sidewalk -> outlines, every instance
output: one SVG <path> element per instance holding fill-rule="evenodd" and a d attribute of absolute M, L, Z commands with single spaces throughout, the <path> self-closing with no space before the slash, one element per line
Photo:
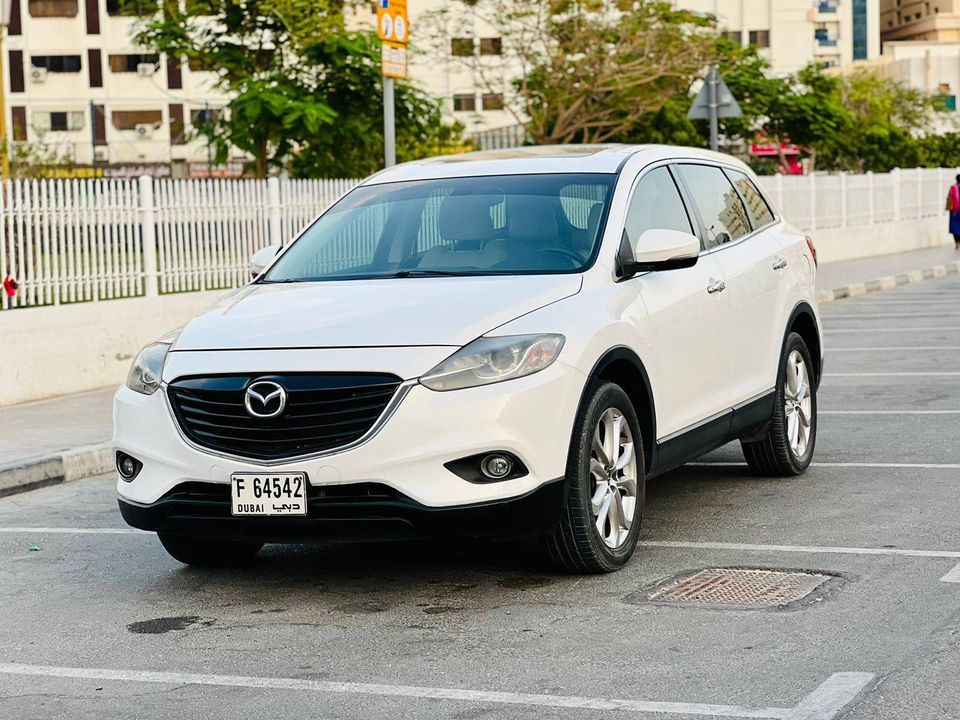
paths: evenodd
<path fill-rule="evenodd" d="M 48 484 L 109 472 L 114 465 L 109 445 L 112 432 L 111 402 L 115 387 L 20 405 L 0 408 L 0 426 L 6 430 L 0 436 L 0 496 Z M 818 291 L 823 302 L 888 288 L 954 272 L 960 272 L 960 253 L 950 246 L 941 248 L 827 264 L 818 269 Z"/>

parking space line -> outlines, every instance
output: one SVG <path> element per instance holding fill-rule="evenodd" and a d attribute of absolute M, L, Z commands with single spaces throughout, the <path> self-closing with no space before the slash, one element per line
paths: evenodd
<path fill-rule="evenodd" d="M 945 469 L 949 470 L 960 469 L 960 463 L 896 463 L 874 462 L 815 462 L 810 465 L 815 468 L 824 467 L 844 468 L 849 467 L 887 469 Z M 721 462 L 691 462 L 683 465 L 693 467 L 739 467 L 746 468 L 745 462 Z"/>
<path fill-rule="evenodd" d="M 833 675 L 805 698 L 790 712 L 785 716 L 785 720 L 829 720 L 833 718 L 860 694 L 874 678 L 874 674 L 859 672 L 841 672 Z"/>
<path fill-rule="evenodd" d="M 960 583 L 960 563 L 939 579 L 941 582 L 954 583 Z"/>
<path fill-rule="evenodd" d="M 960 326 L 952 326 L 946 327 L 942 326 L 940 327 L 895 327 L 873 328 L 826 328 L 822 331 L 826 334 L 862 333 L 885 332 L 924 332 L 947 331 L 955 331 L 960 330 Z"/>
<path fill-rule="evenodd" d="M 15 526 L 13 527 L 0 527 L 0 533 L 8 533 L 23 534 L 27 533 L 46 534 L 91 534 L 114 535 L 125 535 L 132 534 L 148 536 L 152 535 L 152 533 L 131 528 L 103 528 L 37 527 Z"/>
<path fill-rule="evenodd" d="M 921 415 L 960 415 L 960 410 L 822 410 L 818 409 L 818 415 Z"/>
<path fill-rule="evenodd" d="M 461 701 L 505 705 L 570 709 L 611 710 L 651 713 L 749 718 L 831 718 L 833 714 L 797 715 L 792 714 L 806 705 L 826 712 L 837 703 L 830 704 L 830 697 L 839 696 L 839 687 L 834 683 L 832 696 L 822 690 L 836 675 L 805 698 L 797 708 L 759 707 L 618 699 L 446 688 L 264 677 L 48 666 L 11 663 L 0 665 L 0 674 L 172 685 L 203 685 L 207 686 L 309 691 L 323 693 Z"/>
<path fill-rule="evenodd" d="M 951 346 L 885 346 L 863 347 L 830 347 L 825 350 L 828 352 L 857 352 L 880 351 L 920 351 L 943 350 L 960 350 L 960 346 L 955 345 Z"/>
<path fill-rule="evenodd" d="M 772 545 L 764 544 L 734 543 L 699 541 L 646 540 L 637 542 L 639 546 L 685 549 L 735 550 L 739 551 L 853 555 L 914 557 L 929 558 L 960 559 L 960 551 L 928 550 L 900 548 L 867 548 L 827 546 Z"/>
<path fill-rule="evenodd" d="M 825 373 L 823 378 L 834 377 L 933 377 L 960 376 L 960 371 L 941 371 L 937 372 L 839 372 Z"/>

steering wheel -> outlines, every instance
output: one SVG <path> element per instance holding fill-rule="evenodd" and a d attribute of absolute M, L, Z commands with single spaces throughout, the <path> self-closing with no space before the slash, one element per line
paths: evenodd
<path fill-rule="evenodd" d="M 573 263 L 575 267 L 578 267 L 584 263 L 583 257 L 571 250 L 563 248 L 544 248 L 539 251 L 545 253 L 556 253 L 568 259 Z"/>

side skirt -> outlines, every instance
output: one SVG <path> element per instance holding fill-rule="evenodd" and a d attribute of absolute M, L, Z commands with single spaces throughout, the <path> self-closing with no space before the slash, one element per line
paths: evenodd
<path fill-rule="evenodd" d="M 771 390 L 692 426 L 677 432 L 657 442 L 653 466 L 647 477 L 654 477 L 665 473 L 735 439 L 765 432 L 773 415 L 775 391 Z"/>

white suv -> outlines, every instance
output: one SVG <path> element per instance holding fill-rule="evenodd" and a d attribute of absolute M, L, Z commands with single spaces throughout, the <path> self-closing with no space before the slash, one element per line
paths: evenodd
<path fill-rule="evenodd" d="M 816 434 L 816 392 L 822 365 L 813 244 L 781 218 L 745 164 L 723 155 L 682 148 L 569 146 L 462 155 L 406 164 L 376 174 L 350 192 L 279 252 L 273 247 L 265 271 L 213 309 L 140 353 L 114 403 L 119 506 L 128 524 L 156 532 L 171 555 L 184 563 L 226 563 L 252 557 L 264 543 L 453 533 L 538 535 L 559 567 L 576 572 L 608 572 L 623 566 L 634 552 L 643 513 L 646 481 L 733 439 L 740 439 L 749 466 L 761 474 L 800 474 L 811 462 Z"/>

